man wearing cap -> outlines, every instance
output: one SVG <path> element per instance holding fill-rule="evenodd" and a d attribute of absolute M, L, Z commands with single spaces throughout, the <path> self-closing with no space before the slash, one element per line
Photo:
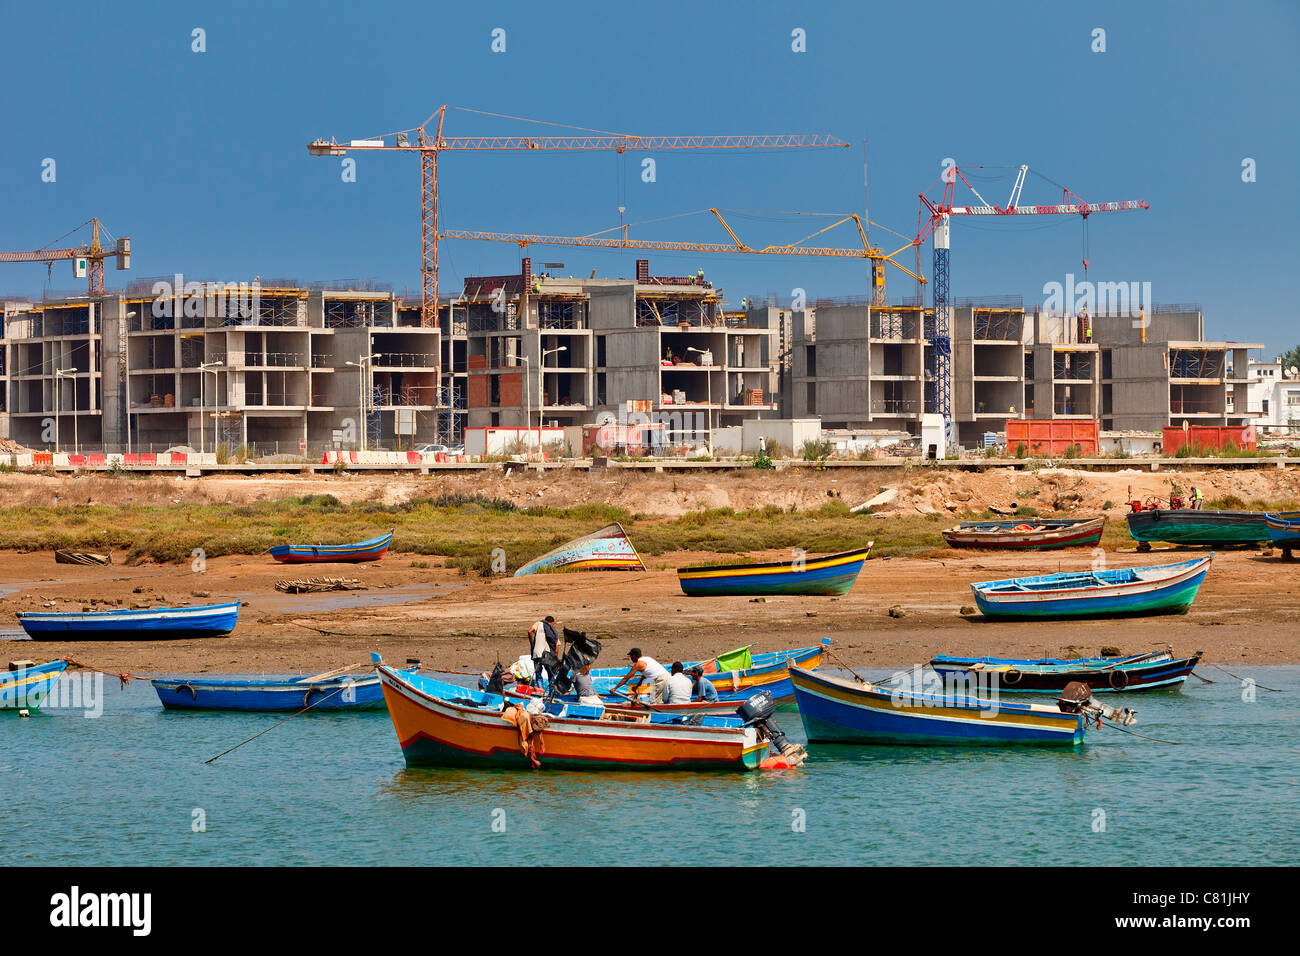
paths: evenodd
<path fill-rule="evenodd" d="M 691 698 L 707 702 L 716 702 L 720 699 L 713 684 L 703 676 L 702 666 L 696 665 L 690 669 L 690 676 L 692 680 Z"/>

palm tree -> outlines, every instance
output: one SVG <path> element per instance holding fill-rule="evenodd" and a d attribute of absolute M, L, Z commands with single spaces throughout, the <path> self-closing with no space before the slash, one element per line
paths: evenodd
<path fill-rule="evenodd" d="M 1282 366 L 1284 375 L 1291 367 L 1300 367 L 1300 344 L 1279 356 Z"/>

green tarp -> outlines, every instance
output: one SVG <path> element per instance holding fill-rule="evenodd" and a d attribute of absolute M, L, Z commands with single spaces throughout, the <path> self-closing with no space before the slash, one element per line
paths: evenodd
<path fill-rule="evenodd" d="M 719 671 L 745 670 L 752 667 L 753 663 L 750 651 L 751 645 L 743 647 L 718 656 L 717 661 Z"/>

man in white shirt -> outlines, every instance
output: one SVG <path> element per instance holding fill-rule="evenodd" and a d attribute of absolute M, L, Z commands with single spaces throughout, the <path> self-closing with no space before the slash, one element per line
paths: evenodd
<path fill-rule="evenodd" d="M 692 681 L 684 672 L 683 664 L 679 661 L 673 663 L 670 676 L 666 684 L 663 700 L 664 704 L 683 704 L 691 702 Z"/>
<path fill-rule="evenodd" d="M 634 697 L 641 683 L 650 681 L 653 688 L 652 699 L 654 703 L 661 703 L 669 676 L 668 672 L 660 663 L 649 657 L 643 655 L 640 648 L 632 648 L 628 655 L 633 664 L 626 675 L 615 686 L 610 693 L 616 693 L 623 685 L 636 676 L 637 684 L 632 689 Z"/>

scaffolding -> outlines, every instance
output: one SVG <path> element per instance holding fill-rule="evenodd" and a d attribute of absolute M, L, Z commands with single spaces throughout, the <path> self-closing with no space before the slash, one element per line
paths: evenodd
<path fill-rule="evenodd" d="M 1093 372 L 1093 352 L 1084 352 L 1056 351 L 1053 356 L 1053 380 L 1081 379 L 1091 381 Z"/>
<path fill-rule="evenodd" d="M 1007 310 L 973 308 L 973 332 L 975 340 L 1010 341 L 1020 342 L 1023 336 L 1024 320 L 1023 312 Z"/>
<path fill-rule="evenodd" d="M 371 395 L 371 399 L 367 408 L 365 425 L 368 448 L 379 448 L 382 432 L 382 406 L 389 404 L 389 390 L 382 386 L 373 386 Z"/>
<path fill-rule="evenodd" d="M 1225 354 L 1223 350 L 1182 348 L 1170 350 L 1170 378 L 1218 380 L 1224 378 Z"/>

